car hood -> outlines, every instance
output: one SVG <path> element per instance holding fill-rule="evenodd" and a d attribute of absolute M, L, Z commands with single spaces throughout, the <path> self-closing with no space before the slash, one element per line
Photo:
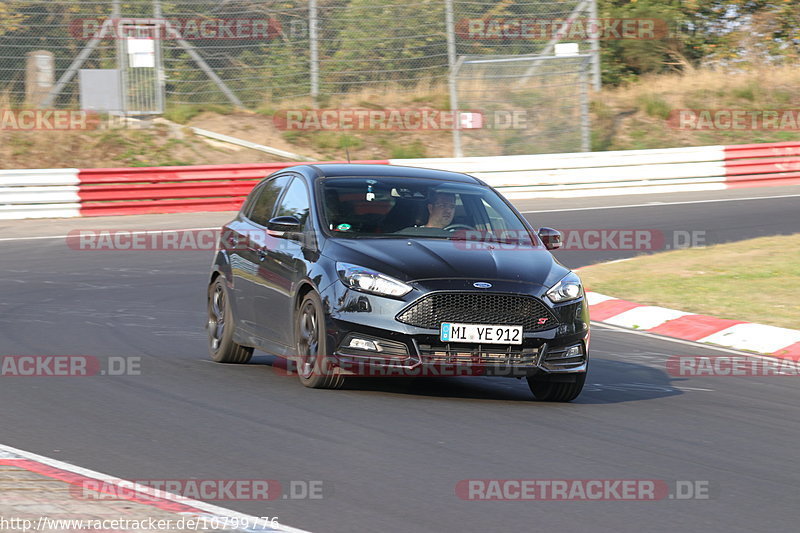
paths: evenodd
<path fill-rule="evenodd" d="M 407 282 L 437 279 L 502 280 L 529 283 L 550 287 L 568 273 L 569 269 L 558 263 L 549 251 L 542 247 L 496 244 L 492 246 L 462 241 L 438 239 L 403 239 L 366 238 L 362 239 L 331 239 L 327 241 L 322 254 L 333 260 L 351 263 L 370 268 Z"/>

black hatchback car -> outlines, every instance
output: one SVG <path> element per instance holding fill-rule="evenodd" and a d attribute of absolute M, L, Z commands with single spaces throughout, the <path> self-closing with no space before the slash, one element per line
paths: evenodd
<path fill-rule="evenodd" d="M 582 392 L 588 365 L 589 317 L 583 289 L 579 277 L 554 259 L 549 250 L 560 246 L 560 233 L 545 227 L 536 232 L 500 194 L 477 178 L 454 172 L 384 165 L 324 164 L 291 167 L 267 177 L 252 190 L 237 216 L 223 227 L 210 275 L 208 302 L 209 350 L 215 362 L 246 363 L 256 348 L 287 359 L 304 385 L 316 388 L 340 388 L 347 376 L 426 376 L 475 375 L 525 377 L 536 399 L 550 401 L 571 401 Z"/>

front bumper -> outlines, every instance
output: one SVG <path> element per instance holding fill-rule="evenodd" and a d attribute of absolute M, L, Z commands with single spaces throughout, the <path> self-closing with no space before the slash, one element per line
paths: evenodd
<path fill-rule="evenodd" d="M 407 340 L 408 354 L 387 355 L 368 352 L 340 346 L 333 354 L 334 365 L 345 375 L 382 376 L 467 376 L 528 377 L 535 376 L 544 377 L 557 374 L 578 374 L 586 371 L 588 363 L 588 354 L 584 340 L 560 343 L 538 342 L 525 342 L 522 346 L 486 345 L 463 343 L 442 343 L 436 339 L 434 344 L 429 336 L 411 337 Z M 393 340 L 403 342 L 395 336 Z"/>
<path fill-rule="evenodd" d="M 409 301 L 402 301 L 362 293 L 339 286 L 324 298 L 328 308 L 328 322 L 326 326 L 333 364 L 344 375 L 383 376 L 488 376 L 533 377 L 537 379 L 562 378 L 568 381 L 587 371 L 589 319 L 587 303 L 582 299 L 558 306 L 547 304 L 559 322 L 549 329 L 524 333 L 522 345 L 455 343 L 441 343 L 438 330 L 417 327 L 399 322 L 395 318 L 400 311 L 409 305 Z M 378 344 L 383 343 L 381 351 L 352 348 L 350 340 L 354 335 L 361 339 L 372 339 Z"/>

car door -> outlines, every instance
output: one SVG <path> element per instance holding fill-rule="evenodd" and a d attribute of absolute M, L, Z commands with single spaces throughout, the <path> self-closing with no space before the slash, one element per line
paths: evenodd
<path fill-rule="evenodd" d="M 288 185 L 272 216 L 294 216 L 302 223 L 299 233 L 303 238 L 295 238 L 276 232 L 267 231 L 265 240 L 258 253 L 260 262 L 259 275 L 259 282 L 254 300 L 258 334 L 285 347 L 291 347 L 293 343 L 293 297 L 298 283 L 305 277 L 306 265 L 304 258 L 304 238 L 313 232 L 309 215 L 310 209 L 309 191 L 302 177 L 296 178 Z"/>
<path fill-rule="evenodd" d="M 223 234 L 224 244 L 229 251 L 233 281 L 232 291 L 237 319 L 241 326 L 253 333 L 258 333 L 253 301 L 259 277 L 259 270 L 261 263 L 258 253 L 266 232 L 265 225 L 271 217 L 278 199 L 293 175 L 281 175 L 273 178 L 260 185 L 253 192 L 253 198 L 247 202 L 239 217 L 227 227 Z"/>

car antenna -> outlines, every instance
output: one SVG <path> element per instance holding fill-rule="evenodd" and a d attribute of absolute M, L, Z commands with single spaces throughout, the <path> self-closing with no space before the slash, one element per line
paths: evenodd
<path fill-rule="evenodd" d="M 347 145 L 346 144 L 345 148 L 347 160 L 348 163 L 351 163 L 351 157 L 350 159 L 349 149 Z"/>

